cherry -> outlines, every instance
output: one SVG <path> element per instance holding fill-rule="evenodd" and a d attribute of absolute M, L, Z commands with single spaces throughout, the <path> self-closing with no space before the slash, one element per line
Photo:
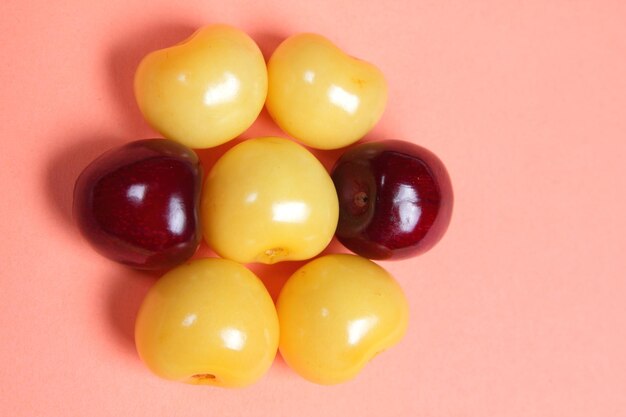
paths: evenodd
<path fill-rule="evenodd" d="M 372 259 L 402 259 L 424 253 L 437 243 L 445 233 L 449 224 L 453 205 L 453 194 L 448 173 L 439 158 L 423 147 L 405 141 L 390 140 L 360 144 L 350 149 L 339 159 L 333 170 L 332 177 L 339 197 L 340 213 L 336 234 L 341 243 L 356 254 Z"/>
<path fill-rule="evenodd" d="M 88 165 L 78 178 L 75 185 L 73 211 L 75 219 L 83 235 L 99 253 L 111 259 L 136 268 L 153 270 L 169 268 L 185 261 L 196 252 L 201 236 L 198 214 L 199 197 L 202 178 L 202 169 L 196 154 L 184 146 L 165 139 L 147 139 L 133 142 L 105 153 Z"/>

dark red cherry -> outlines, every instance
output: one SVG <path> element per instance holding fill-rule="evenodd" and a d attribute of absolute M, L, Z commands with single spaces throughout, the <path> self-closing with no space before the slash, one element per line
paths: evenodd
<path fill-rule="evenodd" d="M 346 151 L 334 166 L 332 177 L 339 197 L 340 213 L 336 235 L 342 244 L 357 254 L 372 259 L 400 259 L 418 255 L 428 250 L 441 239 L 449 225 L 453 204 L 453 194 L 449 176 L 442 162 L 430 151 L 412 143 L 394 140 L 360 144 Z"/>
<path fill-rule="evenodd" d="M 153 270 L 170 268 L 185 261 L 195 253 L 201 238 L 201 230 L 198 219 L 198 208 L 202 177 L 202 170 L 198 157 L 191 149 L 172 141 L 164 139 L 147 139 L 133 142 L 105 153 L 88 165 L 78 178 L 74 190 L 73 214 L 82 234 L 99 253 L 113 260 L 136 268 Z"/>

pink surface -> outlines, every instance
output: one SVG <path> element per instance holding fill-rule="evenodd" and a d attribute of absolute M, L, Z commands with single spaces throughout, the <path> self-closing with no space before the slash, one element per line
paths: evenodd
<path fill-rule="evenodd" d="M 0 329 L 0 416 L 347 416 L 621 416 L 626 412 L 626 196 L 626 3 L 621 1 L 367 1 L 363 0 L 307 1 L 80 1 L 4 0 L 0 5 L 1 152 Z M 76 175 L 92 158 L 110 146 L 155 135 L 142 120 L 134 102 L 131 86 L 134 69 L 143 54 L 183 39 L 197 27 L 212 22 L 229 22 L 249 32 L 267 54 L 287 35 L 304 31 L 321 32 L 350 53 L 376 63 L 386 75 L 391 89 L 388 109 L 369 139 L 397 138 L 415 141 L 437 153 L 448 166 L 457 196 L 452 225 L 444 240 L 430 253 L 413 260 L 383 264 L 397 276 L 410 301 L 411 323 L 403 343 L 376 358 L 353 383 L 324 388 L 301 380 L 279 358 L 263 381 L 245 390 L 226 390 L 170 383 L 151 376 L 134 352 L 132 329 L 137 307 L 155 277 L 126 269 L 101 258 L 81 239 L 70 218 L 71 192 Z M 294 265 L 256 268 L 275 295 Z M 264 115 L 243 137 L 280 133 Z M 216 152 L 202 152 L 204 162 L 215 160 Z M 323 154 L 329 167 L 339 152 Z"/>

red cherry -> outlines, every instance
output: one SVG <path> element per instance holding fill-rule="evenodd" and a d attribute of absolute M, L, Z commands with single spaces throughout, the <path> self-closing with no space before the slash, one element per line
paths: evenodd
<path fill-rule="evenodd" d="M 201 236 L 198 214 L 199 196 L 202 178 L 202 169 L 196 154 L 189 148 L 164 138 L 136 141 L 107 152 L 92 162 L 80 175 L 75 184 L 73 214 L 82 234 L 99 253 L 115 261 L 141 269 L 165 269 L 184 262 L 196 252 Z"/>
<path fill-rule="evenodd" d="M 338 160 L 333 170 L 332 177 L 338 193 L 340 208 L 339 222 L 336 234 L 341 243 L 356 254 L 372 259 L 400 259 L 418 255 L 428 250 L 441 239 L 449 225 L 453 204 L 453 194 L 449 176 L 442 162 L 430 151 L 412 143 L 394 140 L 360 144 L 350 149 Z"/>

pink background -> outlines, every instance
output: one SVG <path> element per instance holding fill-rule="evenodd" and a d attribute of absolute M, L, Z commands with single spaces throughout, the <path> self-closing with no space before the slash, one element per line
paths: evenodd
<path fill-rule="evenodd" d="M 626 413 L 626 139 L 626 1 L 373 1 L 369 0 L 277 1 L 3 0 L 0 4 L 0 92 L 1 172 L 0 225 L 0 415 L 5 416 L 428 416 L 620 416 Z M 403 343 L 378 357 L 354 381 L 335 387 L 318 387 L 299 378 L 279 358 L 262 382 L 241 391 L 182 385 L 156 379 L 145 369 L 133 349 L 132 330 L 137 307 L 155 277 L 113 264 L 91 251 L 70 221 L 71 189 L 80 170 L 101 151 L 130 140 L 155 136 L 142 120 L 132 97 L 132 75 L 139 60 L 146 52 L 178 42 L 202 24 L 228 22 L 249 32 L 267 55 L 285 36 L 306 30 L 324 34 L 351 54 L 372 61 L 384 71 L 391 89 L 387 112 L 368 139 L 398 138 L 417 142 L 438 154 L 449 168 L 457 196 L 452 226 L 443 241 L 430 253 L 408 261 L 382 264 L 392 271 L 406 291 L 411 307 L 411 323 Z M 274 296 L 296 263 L 257 269 Z M 280 133 L 264 115 L 243 137 Z M 201 154 L 208 164 L 228 146 Z M 340 152 L 328 152 L 322 158 L 329 167 Z"/>

